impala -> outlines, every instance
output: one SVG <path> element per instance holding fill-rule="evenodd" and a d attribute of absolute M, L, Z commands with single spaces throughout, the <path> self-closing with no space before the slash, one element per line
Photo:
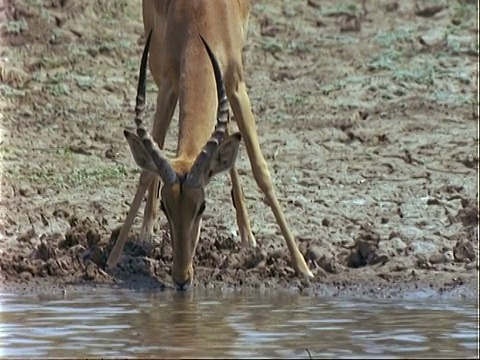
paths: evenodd
<path fill-rule="evenodd" d="M 309 277 L 313 276 L 297 246 L 276 197 L 267 165 L 260 149 L 255 122 L 245 84 L 242 61 L 242 52 L 246 36 L 250 6 L 250 0 L 179 0 L 173 1 L 143 0 L 144 27 L 147 38 L 142 57 L 136 101 L 136 134 L 125 130 L 124 133 L 136 163 L 142 170 L 138 186 L 124 224 L 107 262 L 109 268 L 118 264 L 127 236 L 147 188 L 148 192 L 141 232 L 141 239 L 148 240 L 153 236 L 153 227 L 157 216 L 158 202 L 168 221 L 173 251 L 172 280 L 177 290 L 186 290 L 193 282 L 193 260 L 200 233 L 202 215 L 205 209 L 206 186 L 214 176 L 225 171 L 229 171 L 232 185 L 232 198 L 241 240 L 244 246 L 257 246 L 251 230 L 241 183 L 234 165 L 240 142 L 243 138 L 256 183 L 264 194 L 284 237 L 291 256 L 292 265 L 298 273 Z M 157 102 L 152 135 L 147 132 L 143 124 L 145 105 L 145 81 L 148 56 L 152 75 L 158 88 Z M 179 133 L 176 158 L 169 160 L 162 154 L 166 133 L 170 125 L 177 102 L 179 103 Z M 230 133 L 228 103 L 232 108 L 240 133 Z"/>

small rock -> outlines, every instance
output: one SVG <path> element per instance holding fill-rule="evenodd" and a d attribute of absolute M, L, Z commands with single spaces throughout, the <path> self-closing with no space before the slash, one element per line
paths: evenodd
<path fill-rule="evenodd" d="M 37 248 L 36 254 L 36 258 L 41 260 L 46 261 L 51 258 L 54 257 L 55 254 L 53 249 L 49 247 L 45 241 L 42 241 Z"/>
<path fill-rule="evenodd" d="M 398 10 L 399 8 L 399 3 L 395 1 L 395 2 L 390 3 L 385 6 L 386 13 L 387 12 L 393 12 Z"/>
<path fill-rule="evenodd" d="M 62 209 L 55 209 L 52 213 L 53 216 L 63 219 L 67 219 L 71 216 L 70 215 L 67 211 L 68 210 Z"/>
<path fill-rule="evenodd" d="M 9 186 L 2 184 L 2 198 L 6 199 L 10 199 L 15 197 L 15 193 L 17 192 L 21 195 L 23 196 L 21 193 L 22 190 L 17 188 L 13 186 Z"/>
<path fill-rule="evenodd" d="M 438 264 L 445 263 L 446 261 L 444 254 L 435 254 L 431 256 L 430 255 L 429 262 L 432 264 Z"/>
<path fill-rule="evenodd" d="M 87 262 L 92 262 L 99 267 L 105 266 L 104 265 L 104 263 L 106 259 L 104 259 L 104 254 L 101 248 L 97 245 L 91 247 L 85 251 L 84 256 L 84 261 Z"/>
<path fill-rule="evenodd" d="M 448 250 L 444 252 L 444 255 L 443 253 L 446 262 L 450 262 L 454 261 L 454 256 L 453 251 L 449 250 Z"/>
<path fill-rule="evenodd" d="M 333 274 L 337 274 L 342 272 L 343 268 L 335 256 L 331 255 L 333 256 L 323 256 L 318 260 L 316 262 L 320 268 L 324 270 L 326 272 Z"/>
<path fill-rule="evenodd" d="M 350 253 L 347 257 L 346 261 L 347 261 L 346 265 L 351 268 L 357 268 L 362 267 L 368 265 L 373 265 L 385 261 L 385 254 L 380 257 L 379 252 L 380 237 L 377 233 L 370 231 L 364 230 L 359 234 L 359 238 L 356 240 L 354 245 L 349 247 L 350 249 Z"/>
<path fill-rule="evenodd" d="M 343 270 L 342 266 L 335 255 L 330 248 L 323 248 L 319 246 L 313 245 L 308 248 L 305 255 L 307 262 L 310 262 L 314 264 L 325 272 L 336 274 L 342 272 Z"/>
<path fill-rule="evenodd" d="M 93 247 L 97 245 L 100 242 L 101 238 L 97 231 L 91 230 L 88 230 L 87 235 L 86 233 L 87 245 L 89 247 Z"/>
<path fill-rule="evenodd" d="M 314 245 L 309 247 L 305 254 L 307 261 L 317 261 L 324 255 L 324 251 L 321 247 Z"/>
<path fill-rule="evenodd" d="M 438 13 L 446 9 L 447 7 L 446 5 L 438 4 L 434 5 L 423 8 L 418 8 L 415 12 L 416 15 L 422 17 L 432 17 Z"/>
<path fill-rule="evenodd" d="M 112 160 L 116 158 L 117 157 L 115 151 L 111 148 L 110 148 L 105 151 L 105 156 L 107 159 L 111 159 Z"/>
<path fill-rule="evenodd" d="M 333 224 L 332 223 L 330 219 L 326 218 L 324 218 L 321 223 L 323 225 L 321 226 L 329 227 Z"/>
<path fill-rule="evenodd" d="M 430 241 L 420 240 L 416 240 L 408 245 L 406 249 L 405 248 L 407 256 L 408 255 L 410 254 L 418 256 L 429 256 L 433 254 L 438 252 L 438 246 L 432 242 Z"/>
<path fill-rule="evenodd" d="M 465 269 L 468 271 L 475 270 L 476 268 L 477 272 L 479 270 L 479 266 L 478 266 L 477 262 L 471 262 L 473 263 L 465 264 Z"/>
<path fill-rule="evenodd" d="M 416 266 L 421 269 L 428 269 L 432 268 L 432 264 L 430 264 L 430 263 L 427 259 L 423 257 L 419 257 L 417 260 Z"/>
<path fill-rule="evenodd" d="M 89 261 L 86 266 L 85 273 L 85 278 L 88 280 L 94 280 L 97 276 L 97 267 L 94 263 Z"/>
<path fill-rule="evenodd" d="M 255 253 L 253 253 L 249 256 L 247 256 L 244 263 L 244 268 L 249 269 L 260 267 L 265 265 L 266 264 L 267 254 L 265 251 L 259 248 L 255 248 Z"/>
<path fill-rule="evenodd" d="M 25 188 L 19 188 L 18 191 L 19 195 L 23 197 L 27 197 L 29 193 L 29 189 Z"/>
<path fill-rule="evenodd" d="M 403 240 L 399 237 L 394 237 L 387 240 L 389 241 L 384 241 L 379 243 L 379 251 L 383 253 L 390 253 L 399 254 L 403 252 L 406 248 L 407 246 Z"/>
<path fill-rule="evenodd" d="M 422 45 L 429 46 L 433 46 L 439 44 L 443 41 L 445 40 L 446 32 L 445 34 L 445 29 L 441 28 L 434 28 L 419 37 L 419 40 Z"/>
<path fill-rule="evenodd" d="M 475 249 L 472 243 L 468 241 L 464 240 L 459 240 L 456 244 L 453 249 L 453 256 L 455 260 L 455 261 L 469 263 L 475 261 L 476 259 Z"/>
<path fill-rule="evenodd" d="M 32 273 L 31 273 L 28 271 L 24 271 L 20 273 L 19 276 L 22 280 L 27 282 L 31 280 L 33 277 Z"/>
<path fill-rule="evenodd" d="M 35 230 L 32 228 L 27 231 L 19 235 L 16 240 L 19 242 L 30 242 L 35 236 Z"/>
<path fill-rule="evenodd" d="M 69 248 L 76 245 L 81 244 L 83 245 L 84 234 L 82 233 L 75 232 L 74 230 L 70 229 L 69 229 L 65 235 L 65 240 L 60 244 L 60 247 L 65 248 Z"/>
<path fill-rule="evenodd" d="M 447 48 L 449 48 L 455 50 L 461 48 L 467 48 L 471 46 L 475 42 L 473 37 L 468 35 L 464 36 L 460 36 L 450 34 L 446 36 L 446 42 Z"/>

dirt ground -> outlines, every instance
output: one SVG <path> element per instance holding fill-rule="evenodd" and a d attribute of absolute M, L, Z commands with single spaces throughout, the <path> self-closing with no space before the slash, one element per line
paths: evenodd
<path fill-rule="evenodd" d="M 240 246 L 227 174 L 216 178 L 209 187 L 206 214 L 195 262 L 197 287 L 297 288 L 309 292 L 380 294 L 388 289 L 445 292 L 468 288 L 471 295 L 478 292 L 478 130 L 477 85 L 478 33 L 476 1 L 398 1 L 268 0 L 254 1 L 245 53 L 245 70 L 260 140 L 274 180 L 276 192 L 298 242 L 316 277 L 312 280 L 298 279 L 289 265 L 287 248 L 273 217 L 253 179 L 243 146 L 237 160 L 259 249 L 244 249 Z M 133 114 L 137 70 L 144 41 L 140 1 L 86 0 L 0 0 L 0 109 L 2 125 L 1 155 L 2 159 L 0 243 L 0 280 L 6 290 L 24 290 L 37 286 L 55 289 L 73 285 L 94 286 L 103 284 L 142 289 L 170 288 L 171 249 L 164 216 L 159 218 L 155 244 L 142 244 L 137 240 L 143 209 L 139 212 L 120 264 L 114 271 L 106 271 L 104 265 L 134 193 L 139 174 L 121 130 L 134 127 Z M 165 145 L 169 157 L 176 151 L 176 115 Z M 156 90 L 150 76 L 148 106 L 151 121 Z"/>

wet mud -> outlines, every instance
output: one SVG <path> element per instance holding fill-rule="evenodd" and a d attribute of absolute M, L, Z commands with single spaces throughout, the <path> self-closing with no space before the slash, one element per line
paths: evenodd
<path fill-rule="evenodd" d="M 394 296 L 409 291 L 455 292 L 475 296 L 478 291 L 478 144 L 476 94 L 476 4 L 463 0 L 440 7 L 429 2 L 372 1 L 345 3 L 288 0 L 270 4 L 254 1 L 245 56 L 245 71 L 261 144 L 271 171 L 277 195 L 304 256 L 316 278 L 309 280 L 298 278 L 291 267 L 286 246 L 273 217 L 253 179 L 244 148 L 237 160 L 258 249 L 245 249 L 240 244 L 227 174 L 214 180 L 208 190 L 207 209 L 195 260 L 195 287 L 208 288 L 292 289 L 308 293 Z M 2 160 L 0 239 L 0 280 L 5 289 L 23 291 L 34 288 L 61 289 L 67 286 L 114 286 L 146 290 L 171 289 L 171 246 L 164 215 L 159 218 L 153 243 L 142 243 L 138 237 L 143 206 L 132 229 L 120 263 L 114 270 L 104 267 L 132 199 L 139 175 L 122 134 L 122 128 L 132 128 L 136 75 L 143 42 L 140 4 L 126 1 L 21 1 L 0 0 L 1 41 L 0 68 L 1 72 Z M 167 155 L 174 154 L 177 113 L 165 146 Z M 154 113 L 155 86 L 149 79 L 148 111 Z"/>

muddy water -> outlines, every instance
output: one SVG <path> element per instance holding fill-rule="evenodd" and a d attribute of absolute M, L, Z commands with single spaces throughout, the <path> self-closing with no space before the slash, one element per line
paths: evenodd
<path fill-rule="evenodd" d="M 428 357 L 439 356 L 474 357 L 477 353 L 478 329 L 475 303 L 450 301 L 436 302 L 429 300 L 376 301 L 316 298 L 290 294 L 230 293 L 150 294 L 134 292 L 96 290 L 81 294 L 43 295 L 18 295 L 0 294 L 0 353 L 3 358 L 48 357 L 216 357 L 245 358 L 250 357 L 309 358 L 308 350 L 313 358 L 340 357 Z"/>

